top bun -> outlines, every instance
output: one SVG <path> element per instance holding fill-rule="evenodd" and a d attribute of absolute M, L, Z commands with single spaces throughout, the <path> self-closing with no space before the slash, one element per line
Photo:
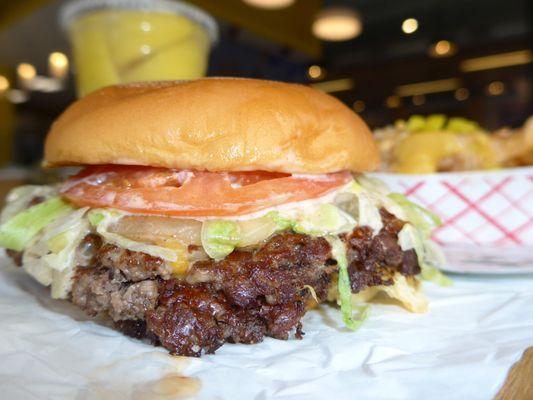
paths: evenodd
<path fill-rule="evenodd" d="M 208 78 L 192 81 L 170 81 L 111 86 L 95 91 L 71 105 L 52 126 L 45 143 L 45 166 L 112 164 L 141 165 L 170 168 L 215 171 L 240 171 L 259 170 L 292 173 L 327 173 L 345 170 L 360 172 L 372 170 L 379 164 L 378 151 L 368 127 L 357 115 L 337 99 L 302 85 L 250 79 Z"/>

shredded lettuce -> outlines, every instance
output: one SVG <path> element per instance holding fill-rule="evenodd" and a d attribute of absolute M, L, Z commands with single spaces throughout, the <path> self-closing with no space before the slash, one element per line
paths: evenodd
<path fill-rule="evenodd" d="M 51 199 L 20 212 L 8 220 L 0 226 L 0 246 L 17 251 L 22 251 L 32 238 L 55 219 L 73 210 L 72 206 L 67 203 L 57 196 Z"/>
<path fill-rule="evenodd" d="M 48 251 L 46 243 L 40 240 L 37 236 L 23 253 L 22 268 L 39 283 L 45 286 L 51 285 L 53 278 L 53 269 L 45 266 L 44 263 L 43 257 Z"/>
<path fill-rule="evenodd" d="M 418 229 L 422 232 L 425 238 L 429 238 L 433 229 L 442 224 L 442 222 L 439 216 L 425 208 L 407 199 L 404 195 L 397 193 L 392 193 L 388 196 L 406 211 L 407 220 L 413 224 Z"/>
<path fill-rule="evenodd" d="M 105 215 L 103 213 L 96 211 L 91 211 L 88 215 L 88 219 L 90 223 L 93 227 L 95 227 L 101 222 L 105 219 Z"/>
<path fill-rule="evenodd" d="M 296 210 L 296 212 L 291 212 L 287 213 L 276 211 L 269 212 L 266 216 L 273 220 L 277 225 L 277 231 L 291 229 L 295 232 L 315 236 L 322 236 L 330 234 L 337 234 L 350 231 L 357 225 L 356 220 L 348 213 L 336 205 L 332 204 L 320 204 L 304 210 Z"/>
<path fill-rule="evenodd" d="M 78 209 L 60 217 L 50 224 L 43 232 L 42 240 L 50 252 L 43 256 L 43 260 L 46 266 L 58 271 L 74 268 L 75 250 L 81 241 L 90 231 L 89 222 L 84 218 L 88 210 L 88 207 Z"/>
<path fill-rule="evenodd" d="M 399 240 L 404 242 L 403 250 L 414 248 L 417 254 L 422 270 L 422 278 L 443 285 L 450 285 L 452 281 L 438 270 L 438 266 L 443 265 L 445 261 L 441 251 L 430 239 L 432 230 L 442 223 L 439 217 L 432 212 L 412 202 L 399 193 L 391 193 L 382 182 L 374 178 L 359 176 L 356 183 L 351 187 L 359 199 L 359 224 L 371 226 L 376 234 L 381 229 L 382 225 L 378 207 L 383 207 L 398 218 L 410 222 L 406 226 Z"/>
<path fill-rule="evenodd" d="M 51 293 L 53 298 L 67 298 L 72 286 L 72 279 L 76 265 L 76 249 L 83 238 L 91 231 L 85 216 L 88 208 L 81 208 L 61 216 L 56 219 L 48 225 L 32 239 L 25 249 L 23 255 L 23 268 L 40 283 L 46 286 L 51 285 Z"/>
<path fill-rule="evenodd" d="M 69 232 L 63 232 L 47 240 L 47 245 L 49 250 L 53 253 L 58 253 L 69 245 Z"/>
<path fill-rule="evenodd" d="M 424 238 L 420 231 L 410 223 L 406 223 L 398 235 L 399 243 L 403 251 L 414 249 L 416 253 L 422 271 L 421 275 L 424 280 L 431 281 L 442 286 L 448 286 L 452 284 L 452 281 L 441 272 L 437 267 L 442 264 L 444 258 L 438 246 L 431 241 L 430 239 Z"/>
<path fill-rule="evenodd" d="M 56 271 L 55 269 L 52 273 L 51 297 L 55 299 L 67 299 L 72 288 L 73 280 L 76 270 L 75 268 L 69 268 L 61 271 Z"/>
<path fill-rule="evenodd" d="M 434 282 L 442 286 L 452 285 L 452 281 L 441 272 L 438 267 L 444 264 L 445 260 L 441 250 L 430 238 L 432 230 L 436 227 L 440 226 L 442 222 L 438 215 L 423 207 L 407 199 L 404 195 L 397 193 L 391 193 L 386 197 L 401 208 L 404 215 L 403 219 L 408 222 L 402 229 L 398 235 L 400 244 L 403 250 L 414 249 L 416 253 L 422 271 L 421 275 L 422 279 Z M 393 213 L 399 218 L 398 213 Z"/>
<path fill-rule="evenodd" d="M 40 197 L 46 200 L 47 199 L 57 196 L 57 189 L 52 186 L 28 185 L 24 185 L 15 188 L 10 191 L 6 197 L 6 204 L 1 213 L 0 218 L 0 225 L 6 222 L 14 216 L 27 208 L 30 202 L 36 197 Z"/>
<path fill-rule="evenodd" d="M 277 224 L 278 230 L 282 231 L 280 230 L 292 229 L 293 226 L 295 221 L 292 220 L 288 218 L 282 216 L 279 211 L 272 211 L 265 215 L 270 218 Z"/>
<path fill-rule="evenodd" d="M 295 221 L 292 228 L 295 232 L 307 234 L 314 236 L 322 236 L 328 234 L 336 234 L 351 231 L 356 225 L 356 221 L 349 214 L 332 204 L 323 204 L 316 207 L 310 212 L 299 216 Z"/>
<path fill-rule="evenodd" d="M 373 194 L 377 198 L 381 196 L 386 196 L 391 192 L 385 183 L 378 179 L 370 176 L 361 175 L 357 177 L 357 182 L 361 188 Z"/>
<path fill-rule="evenodd" d="M 338 207 L 343 211 L 347 213 L 357 222 L 359 215 L 359 206 L 358 199 L 355 193 L 351 192 L 342 192 L 335 195 L 334 204 Z"/>
<path fill-rule="evenodd" d="M 431 240 L 425 240 L 424 245 L 425 256 L 426 262 L 422 271 L 422 279 L 433 282 L 441 286 L 449 286 L 453 284 L 452 280 L 440 271 L 438 267 L 443 265 L 445 262 L 445 257 L 440 247 L 436 243 Z"/>
<path fill-rule="evenodd" d="M 241 240 L 241 236 L 239 226 L 236 222 L 227 220 L 208 220 L 203 222 L 202 226 L 201 235 L 202 245 L 205 252 L 212 258 L 216 260 L 224 258 L 231 253 Z"/>
<path fill-rule="evenodd" d="M 376 235 L 383 227 L 383 224 L 379 210 L 379 209 L 369 196 L 365 193 L 360 193 L 358 197 L 359 205 L 359 225 L 364 226 L 369 226 L 373 231 Z"/>
<path fill-rule="evenodd" d="M 357 330 L 368 317 L 370 310 L 368 306 L 360 307 L 354 307 L 358 309 L 359 313 L 358 318 L 354 317 L 353 311 L 351 287 L 348 272 L 348 267 L 345 247 L 342 241 L 336 236 L 329 235 L 325 237 L 328 241 L 332 249 L 332 255 L 336 260 L 339 268 L 338 281 L 338 287 L 340 306 L 344 323 L 350 330 Z"/>
<path fill-rule="evenodd" d="M 369 190 L 364 186 L 358 182 L 354 182 L 351 187 L 351 190 L 357 195 L 358 201 L 358 224 L 361 226 L 367 226 L 371 228 L 376 235 L 382 228 L 383 224 L 379 210 L 381 192 L 378 190 Z"/>
<path fill-rule="evenodd" d="M 72 279 L 75 273 L 76 261 L 76 250 L 83 239 L 90 231 L 89 223 L 85 217 L 89 208 L 81 208 L 59 218 L 47 227 L 44 232 L 43 239 L 47 244 L 51 252 L 42 257 L 44 266 L 52 270 L 51 294 L 52 298 L 67 298 L 72 286 Z M 51 243 L 57 246 L 54 250 L 50 246 Z"/>
<path fill-rule="evenodd" d="M 390 213 L 394 215 L 399 219 L 406 220 L 407 218 L 404 208 L 398 204 L 389 197 L 390 191 L 386 184 L 379 179 L 366 176 L 358 176 L 357 181 L 361 190 L 364 190 L 369 199 L 374 203 L 377 208 L 382 207 Z"/>
<path fill-rule="evenodd" d="M 453 285 L 453 281 L 441 271 L 437 267 L 426 265 L 422 269 L 422 273 L 421 275 L 424 280 L 432 282 L 440 286 L 449 286 Z"/>

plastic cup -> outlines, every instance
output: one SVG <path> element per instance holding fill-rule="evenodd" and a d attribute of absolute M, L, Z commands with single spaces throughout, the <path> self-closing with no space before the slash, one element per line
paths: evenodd
<path fill-rule="evenodd" d="M 210 47 L 218 38 L 217 25 L 209 15 L 197 8 L 180 2 L 161 0 L 76 0 L 65 5 L 60 12 L 60 21 L 63 28 L 68 34 L 72 47 L 76 77 L 77 92 L 80 97 L 100 87 L 121 83 L 158 80 L 193 79 L 204 76 L 206 72 Z"/>

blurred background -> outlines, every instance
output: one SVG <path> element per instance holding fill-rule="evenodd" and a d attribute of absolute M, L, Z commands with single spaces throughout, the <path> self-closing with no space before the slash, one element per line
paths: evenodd
<path fill-rule="evenodd" d="M 86 0 L 63 14 L 61 27 L 59 14 L 66 1 L 56 0 L 0 1 L 0 165 L 5 166 L 36 166 L 41 159 L 43 140 L 52 121 L 78 96 L 115 79 L 128 80 L 163 78 L 190 78 L 206 74 L 210 76 L 240 76 L 303 83 L 332 94 L 362 115 L 372 128 L 382 127 L 413 115 L 441 114 L 469 118 L 488 131 L 504 127 L 519 128 L 533 112 L 532 89 L 532 4 L 525 0 L 284 0 L 193 0 L 185 2 L 202 10 L 216 21 L 216 26 L 208 16 L 183 9 L 181 22 L 139 17 L 87 19 L 101 2 Z M 177 31 L 188 32 L 196 27 L 196 36 L 176 50 L 174 42 L 164 43 Z M 117 71 L 103 71 L 110 58 L 114 66 L 122 63 L 127 73 L 114 78 L 109 75 Z M 103 42 L 110 43 L 110 54 L 101 54 L 99 46 Z M 163 53 L 174 51 L 167 59 L 154 51 L 159 44 Z M 147 41 L 147 31 L 161 33 Z M 143 57 L 127 59 L 133 53 Z"/>

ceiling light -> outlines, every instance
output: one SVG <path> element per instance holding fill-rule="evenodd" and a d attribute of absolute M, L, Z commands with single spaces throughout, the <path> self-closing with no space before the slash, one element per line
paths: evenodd
<path fill-rule="evenodd" d="M 409 18 L 405 20 L 404 20 L 402 24 L 402 31 L 407 34 L 410 34 L 415 32 L 418 28 L 418 21 L 414 18 Z"/>
<path fill-rule="evenodd" d="M 354 80 L 350 78 L 345 78 L 347 79 L 342 79 L 327 81 L 316 83 L 310 85 L 315 89 L 320 90 L 328 93 L 346 91 L 352 89 L 354 86 Z"/>
<path fill-rule="evenodd" d="M 1 75 L 0 75 L 0 92 L 3 92 L 9 89 L 10 85 L 9 81 L 5 76 Z"/>
<path fill-rule="evenodd" d="M 528 64 L 533 61 L 533 53 L 529 50 L 522 50 L 520 51 L 510 52 L 475 58 L 467 59 L 460 63 L 460 69 L 464 72 L 471 72 L 512 66 Z"/>
<path fill-rule="evenodd" d="M 503 82 L 499 81 L 495 81 L 490 83 L 487 87 L 487 92 L 489 95 L 496 96 L 503 94 L 505 90 L 505 86 Z"/>
<path fill-rule="evenodd" d="M 64 89 L 64 81 L 61 79 L 50 77 L 41 76 L 37 76 L 31 83 L 28 88 L 32 90 L 37 91 L 48 93 L 56 92 L 60 91 Z"/>
<path fill-rule="evenodd" d="M 420 106 L 424 104 L 426 100 L 424 95 L 416 95 L 412 97 L 412 103 L 416 106 Z"/>
<path fill-rule="evenodd" d="M 323 77 L 324 76 L 324 72 L 323 68 L 317 65 L 313 65 L 308 68 L 308 74 L 309 78 L 314 79 L 319 79 Z"/>
<path fill-rule="evenodd" d="M 8 91 L 6 96 L 8 100 L 12 103 L 16 104 L 20 104 L 25 102 L 28 101 L 29 97 L 28 92 L 21 90 L 17 89 L 13 89 Z"/>
<path fill-rule="evenodd" d="M 288 7 L 293 4 L 296 0 L 242 0 L 247 4 L 255 7 L 274 10 L 275 9 L 279 9 Z"/>
<path fill-rule="evenodd" d="M 450 78 L 446 79 L 433 81 L 422 82 L 398 86 L 395 91 L 399 96 L 406 97 L 419 95 L 424 94 L 441 92 L 452 91 L 458 89 L 461 85 L 461 81 L 456 78 Z"/>
<path fill-rule="evenodd" d="M 49 55 L 48 62 L 48 66 L 50 75 L 56 78 L 64 78 L 68 73 L 69 61 L 66 55 L 60 52 L 54 52 Z"/>
<path fill-rule="evenodd" d="M 447 57 L 451 56 L 457 52 L 457 46 L 451 42 L 447 40 L 441 40 L 432 45 L 429 49 L 429 55 L 436 58 L 443 57 Z"/>
<path fill-rule="evenodd" d="M 317 38 L 328 41 L 342 41 L 352 39 L 361 34 L 362 30 L 362 22 L 359 14 L 350 8 L 344 7 L 332 7 L 319 12 L 313 23 L 312 28 L 313 33 Z"/>
<path fill-rule="evenodd" d="M 22 63 L 17 66 L 17 74 L 22 81 L 26 82 L 30 81 L 35 78 L 36 74 L 36 71 L 34 66 L 28 63 Z"/>
<path fill-rule="evenodd" d="M 361 100 L 358 100 L 354 102 L 352 107 L 355 112 L 360 113 L 364 111 L 366 107 L 366 106 L 365 102 Z"/>
<path fill-rule="evenodd" d="M 464 101 L 468 99 L 469 95 L 470 94 L 468 89 L 464 88 L 460 88 L 456 90 L 454 94 L 455 99 L 459 101 Z"/>
<path fill-rule="evenodd" d="M 386 98 L 385 103 L 386 107 L 391 108 L 398 108 L 401 104 L 401 99 L 399 96 L 393 95 Z"/>

